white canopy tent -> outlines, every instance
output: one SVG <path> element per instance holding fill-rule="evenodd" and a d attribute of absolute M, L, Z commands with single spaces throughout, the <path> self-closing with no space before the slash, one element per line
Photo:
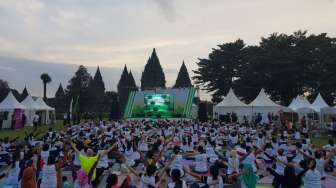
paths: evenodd
<path fill-rule="evenodd" d="M 300 119 L 305 116 L 306 117 L 308 117 L 309 114 L 316 114 L 316 112 L 305 96 L 300 96 L 298 95 L 295 99 L 294 98 L 289 106 L 291 109 L 298 113 L 298 118 Z M 308 118 L 305 120 L 308 121 Z"/>
<path fill-rule="evenodd" d="M 305 96 L 297 96 L 297 97 L 293 99 L 291 103 L 288 107 L 295 111 L 296 112 L 300 114 L 298 115 L 303 114 L 314 113 L 316 112 Z"/>
<path fill-rule="evenodd" d="M 327 104 L 323 98 L 320 93 L 319 93 L 314 101 L 311 106 L 316 112 L 326 113 L 335 114 L 336 112 L 336 108 L 331 107 Z"/>
<path fill-rule="evenodd" d="M 6 116 L 2 126 L 4 128 L 11 128 L 12 124 L 12 116 L 15 110 L 19 109 L 20 110 L 25 110 L 26 108 L 25 106 L 18 102 L 16 98 L 14 96 L 11 91 L 10 91 L 7 96 L 0 104 L 0 112 L 5 113 L 6 113 Z"/>
<path fill-rule="evenodd" d="M 336 108 L 331 107 L 327 104 L 323 98 L 320 93 L 319 93 L 314 101 L 311 106 L 318 114 L 319 112 L 319 118 L 321 123 L 326 121 L 326 117 L 324 116 L 336 114 Z"/>
<path fill-rule="evenodd" d="M 277 104 L 270 99 L 265 92 L 264 89 L 261 89 L 260 93 L 258 95 L 249 105 L 251 107 L 251 111 L 252 115 L 255 115 L 260 113 L 262 117 L 262 122 L 264 122 L 268 119 L 267 116 L 270 113 L 276 114 L 277 113 L 282 109 L 285 108 L 280 105 Z"/>
<path fill-rule="evenodd" d="M 47 105 L 42 98 L 38 97 L 40 98 L 35 99 L 37 100 L 35 101 L 38 106 L 36 110 L 40 112 L 41 123 L 44 124 L 48 124 L 53 123 L 53 122 L 55 119 L 55 109 Z"/>
<path fill-rule="evenodd" d="M 25 114 L 27 118 L 26 123 L 26 125 L 31 126 L 33 126 L 33 119 L 36 112 L 39 108 L 39 105 L 33 100 L 32 96 L 28 95 L 21 103 L 22 104 L 25 106 L 26 106 Z"/>
<path fill-rule="evenodd" d="M 239 121 L 243 120 L 243 118 L 245 115 L 248 119 L 251 113 L 250 107 L 238 99 L 238 98 L 234 93 L 232 89 L 230 89 L 228 93 L 221 102 L 214 106 L 214 114 L 217 114 L 217 116 L 221 115 L 225 115 L 225 114 L 234 112 L 237 116 Z"/>

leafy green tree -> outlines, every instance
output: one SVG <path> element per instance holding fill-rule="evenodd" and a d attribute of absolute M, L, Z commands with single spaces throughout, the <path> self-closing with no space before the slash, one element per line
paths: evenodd
<path fill-rule="evenodd" d="M 149 58 L 142 74 L 141 81 L 141 88 L 142 90 L 146 90 L 156 88 L 165 88 L 166 80 L 165 81 L 165 76 L 158 57 L 156 53 L 156 52 L 155 48 L 154 48 L 150 58 Z"/>
<path fill-rule="evenodd" d="M 90 82 L 92 79 L 91 75 L 89 74 L 86 67 L 82 65 L 80 65 L 74 76 L 69 80 L 69 84 L 66 89 L 66 93 L 68 97 L 68 103 L 72 99 L 76 100 L 78 96 L 78 104 L 79 112 L 87 112 L 91 111 L 89 109 L 90 107 L 88 103 L 89 99 L 90 99 L 89 94 L 89 86 Z"/>
<path fill-rule="evenodd" d="M 306 31 L 297 31 L 290 35 L 274 33 L 267 37 L 263 37 L 258 45 L 254 46 L 245 46 L 241 40 L 234 42 L 225 43 L 212 51 L 207 59 L 200 59 L 197 63 L 198 67 L 195 71 L 194 79 L 196 84 L 202 86 L 206 90 L 213 93 L 213 102 L 219 102 L 230 87 L 234 88 L 237 95 L 242 98 L 248 103 L 256 97 L 261 88 L 265 88 L 266 92 L 270 94 L 272 99 L 284 105 L 288 105 L 293 98 L 299 94 L 307 93 L 310 99 L 314 99 L 319 92 L 323 95 L 327 103 L 332 105 L 336 96 L 336 79 L 334 75 L 336 68 L 336 39 L 328 36 L 324 33 L 317 35 L 314 34 L 308 35 Z"/>
<path fill-rule="evenodd" d="M 227 93 L 232 86 L 233 88 L 233 81 L 239 74 L 238 70 L 239 70 L 243 63 L 243 51 L 245 47 L 245 43 L 240 38 L 234 42 L 229 43 L 225 43 L 217 46 L 220 48 L 213 49 L 208 58 L 204 59 L 199 59 L 199 62 L 197 62 L 198 68 L 194 71 L 195 75 L 193 78 L 196 84 L 202 87 L 209 92 L 213 92 L 212 97 L 214 102 L 218 102 L 222 99 L 223 95 Z"/>
<path fill-rule="evenodd" d="M 42 80 L 43 84 L 43 93 L 44 99 L 47 99 L 46 92 L 47 88 L 47 84 L 51 82 L 52 80 L 50 76 L 48 75 L 50 74 L 44 73 L 42 75 L 41 73 L 40 79 Z"/>
<path fill-rule="evenodd" d="M 0 102 L 2 102 L 3 98 L 4 100 L 7 95 L 10 89 L 7 81 L 0 79 Z"/>
<path fill-rule="evenodd" d="M 184 60 L 180 68 L 175 84 L 173 87 L 176 88 L 187 88 L 192 86 L 192 84 L 189 76 L 188 71 L 185 65 Z"/>

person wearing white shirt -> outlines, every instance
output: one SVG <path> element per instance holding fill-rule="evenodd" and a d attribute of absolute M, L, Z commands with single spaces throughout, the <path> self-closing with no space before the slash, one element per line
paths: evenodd
<path fill-rule="evenodd" d="M 36 112 L 33 117 L 33 123 L 34 129 L 38 129 L 37 128 L 39 122 L 39 118 L 40 118 L 38 114 Z"/>
<path fill-rule="evenodd" d="M 279 149 L 278 152 L 277 158 L 276 167 L 275 171 L 280 175 L 284 175 L 284 171 L 285 165 L 284 163 L 287 163 L 287 158 L 288 157 L 284 156 L 284 151 L 283 149 Z"/>
<path fill-rule="evenodd" d="M 311 159 L 308 165 L 309 169 L 305 174 L 303 177 L 304 187 L 305 188 L 321 188 L 321 176 L 320 172 L 316 169 L 316 161 L 313 159 Z"/>
<path fill-rule="evenodd" d="M 228 160 L 227 165 L 228 166 L 227 170 L 227 174 L 229 175 L 234 173 L 234 172 L 238 173 L 239 171 L 239 159 L 237 155 L 237 151 L 236 150 L 232 150 L 231 153 L 231 155 Z"/>
<path fill-rule="evenodd" d="M 330 139 L 328 144 L 324 146 L 323 145 L 323 149 L 328 150 L 326 151 L 330 151 L 336 148 L 336 145 L 335 145 L 333 140 L 331 139 Z"/>
<path fill-rule="evenodd" d="M 171 181 L 168 185 L 168 188 L 173 188 L 178 187 L 183 188 L 187 188 L 187 185 L 185 181 L 183 180 L 181 180 L 181 175 L 179 170 L 177 169 L 173 169 L 171 173 L 172 183 Z"/>

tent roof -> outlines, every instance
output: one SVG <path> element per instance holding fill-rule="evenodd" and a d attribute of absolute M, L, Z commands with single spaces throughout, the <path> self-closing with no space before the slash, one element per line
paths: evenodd
<path fill-rule="evenodd" d="M 294 99 L 293 100 L 289 106 L 289 108 L 293 109 L 294 111 L 298 111 L 300 109 L 304 109 L 302 108 L 308 109 L 310 109 L 315 110 L 312 107 L 312 106 L 309 102 L 305 96 L 298 96 Z"/>
<path fill-rule="evenodd" d="M 40 97 L 38 98 L 37 98 L 35 102 L 37 103 L 39 111 L 40 110 L 53 110 L 55 109 L 47 105 L 41 97 Z"/>
<path fill-rule="evenodd" d="M 311 106 L 315 111 L 320 112 L 322 108 L 326 108 L 329 107 L 329 106 L 322 97 L 320 93 L 319 93 L 316 98 L 314 102 L 313 102 Z"/>
<path fill-rule="evenodd" d="M 238 98 L 234 93 L 232 89 L 233 88 L 231 88 L 228 93 L 221 102 L 216 105 L 216 107 L 246 107 L 247 105 L 238 99 Z"/>
<path fill-rule="evenodd" d="M 5 110 L 22 109 L 26 109 L 26 107 L 17 101 L 17 100 L 14 96 L 11 91 L 10 91 L 7 96 L 0 104 L 0 108 L 1 110 Z"/>
<path fill-rule="evenodd" d="M 289 108 L 294 109 L 294 108 L 297 104 L 298 103 L 297 98 L 296 96 L 294 99 L 293 97 L 293 99 L 288 107 Z"/>
<path fill-rule="evenodd" d="M 34 100 L 32 97 L 32 96 L 29 95 L 20 103 L 27 107 L 27 109 L 33 109 L 35 110 L 40 108 L 40 105 L 35 101 Z"/>
<path fill-rule="evenodd" d="M 270 99 L 266 94 L 264 90 L 265 89 L 261 89 L 261 90 L 259 94 L 249 105 L 252 106 L 269 107 L 279 107 L 281 106 L 277 104 Z"/>

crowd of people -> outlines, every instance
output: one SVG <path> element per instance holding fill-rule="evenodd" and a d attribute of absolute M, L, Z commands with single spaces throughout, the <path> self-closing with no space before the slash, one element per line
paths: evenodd
<path fill-rule="evenodd" d="M 311 141 L 308 128 L 304 125 L 290 128 L 273 124 L 225 123 L 214 120 L 210 122 L 202 123 L 196 121 L 142 120 L 116 121 L 107 122 L 83 121 L 76 125 L 69 126 L 63 131 L 55 131 L 51 129 L 44 135 L 39 135 L 35 132 L 26 134 L 24 141 L 6 138 L 0 141 L 0 187 L 45 188 L 88 188 L 95 187 L 118 188 L 138 187 L 143 188 L 195 188 L 200 187 L 215 188 L 230 187 L 253 188 L 264 178 L 270 178 L 272 187 L 291 188 L 320 188 L 325 179 L 333 176 L 336 163 L 336 146 L 331 139 L 323 148 L 318 148 Z"/>

